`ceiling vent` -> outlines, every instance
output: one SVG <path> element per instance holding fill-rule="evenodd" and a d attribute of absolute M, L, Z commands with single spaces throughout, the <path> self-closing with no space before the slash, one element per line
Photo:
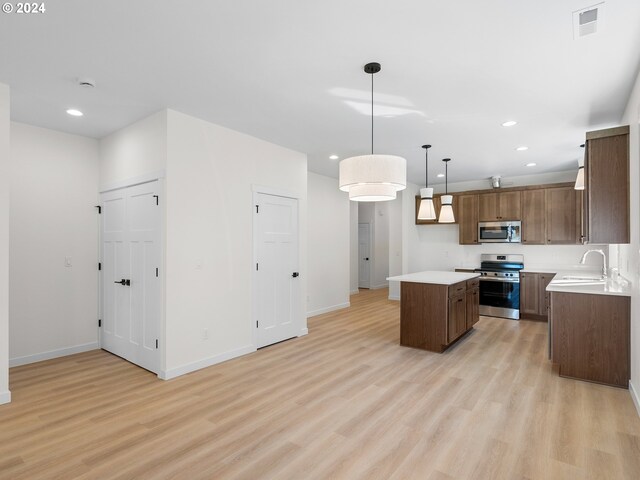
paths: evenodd
<path fill-rule="evenodd" d="M 574 39 L 576 39 L 597 33 L 601 29 L 602 15 L 602 11 L 604 6 L 604 2 L 573 12 L 573 19 Z"/>

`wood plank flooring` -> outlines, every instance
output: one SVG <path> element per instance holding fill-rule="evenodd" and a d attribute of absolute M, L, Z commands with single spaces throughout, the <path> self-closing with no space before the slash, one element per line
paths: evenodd
<path fill-rule="evenodd" d="M 482 317 L 473 332 L 443 355 L 399 346 L 399 303 L 386 300 L 386 289 L 353 295 L 351 308 L 309 319 L 309 335 L 167 382 L 101 350 L 11 369 L 10 378 L 14 403 L 0 407 L 0 478 L 5 479 L 407 479 L 630 479 L 640 479 L 640 421 L 627 391 L 558 377 L 546 359 L 546 324 Z"/>

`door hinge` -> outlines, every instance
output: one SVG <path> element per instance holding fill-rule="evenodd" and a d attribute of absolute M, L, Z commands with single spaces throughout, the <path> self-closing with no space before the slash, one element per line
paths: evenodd
<path fill-rule="evenodd" d="M 155 348 L 158 349 L 159 347 L 159 345 L 158 347 L 159 343 L 158 339 L 156 339 L 155 344 Z"/>
<path fill-rule="evenodd" d="M 159 270 L 157 266 L 155 270 L 156 276 L 157 278 L 159 275 Z"/>
<path fill-rule="evenodd" d="M 98 265 L 98 270 L 101 271 L 101 262 L 99 262 Z"/>
<path fill-rule="evenodd" d="M 256 321 L 256 328 L 259 328 L 259 321 Z"/>
<path fill-rule="evenodd" d="M 102 207 L 98 205 L 99 206 L 96 206 L 94 207 L 98 209 L 98 214 L 101 214 L 101 211 Z"/>
<path fill-rule="evenodd" d="M 256 271 L 260 270 L 259 269 L 259 265 L 260 264 L 256 263 Z"/>
<path fill-rule="evenodd" d="M 157 195 L 153 195 L 153 196 L 156 200 L 156 205 L 159 205 L 159 196 Z"/>
<path fill-rule="evenodd" d="M 99 319 L 98 322 L 98 327 L 101 327 L 102 326 L 101 319 Z"/>
<path fill-rule="evenodd" d="M 259 205 L 255 205 L 256 209 L 256 213 L 259 213 Z"/>

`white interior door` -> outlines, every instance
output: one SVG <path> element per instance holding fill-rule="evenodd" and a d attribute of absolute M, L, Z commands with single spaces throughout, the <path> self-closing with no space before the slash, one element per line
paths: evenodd
<path fill-rule="evenodd" d="M 160 277 L 161 255 L 161 210 L 159 206 L 159 183 L 155 181 L 102 194 L 101 242 L 102 276 L 101 280 L 102 314 L 101 347 L 127 360 L 158 374 L 160 367 L 159 342 L 161 308 L 161 288 Z"/>
<path fill-rule="evenodd" d="M 363 224 L 358 224 L 358 238 L 359 268 L 359 288 L 370 288 L 370 224 L 365 223 Z"/>
<path fill-rule="evenodd" d="M 298 243 L 298 203 L 296 199 L 259 193 L 255 213 L 256 217 L 254 237 L 256 244 L 256 312 L 257 344 L 258 348 L 297 336 L 300 332 L 297 310 L 297 300 L 299 296 Z"/>

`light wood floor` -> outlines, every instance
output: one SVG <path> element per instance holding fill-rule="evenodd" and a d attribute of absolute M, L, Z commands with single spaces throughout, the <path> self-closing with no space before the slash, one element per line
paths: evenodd
<path fill-rule="evenodd" d="M 12 404 L 0 407 L 0 479 L 32 479 L 350 479 L 640 479 L 640 421 L 627 391 L 557 377 L 546 359 L 546 324 L 482 318 L 473 332 L 447 353 L 440 355 L 398 346 L 399 305 L 386 299 L 386 289 L 353 295 L 351 308 L 309 320 L 309 336 L 279 344 L 244 357 L 167 382 L 105 352 L 97 351 L 11 369 Z"/>

